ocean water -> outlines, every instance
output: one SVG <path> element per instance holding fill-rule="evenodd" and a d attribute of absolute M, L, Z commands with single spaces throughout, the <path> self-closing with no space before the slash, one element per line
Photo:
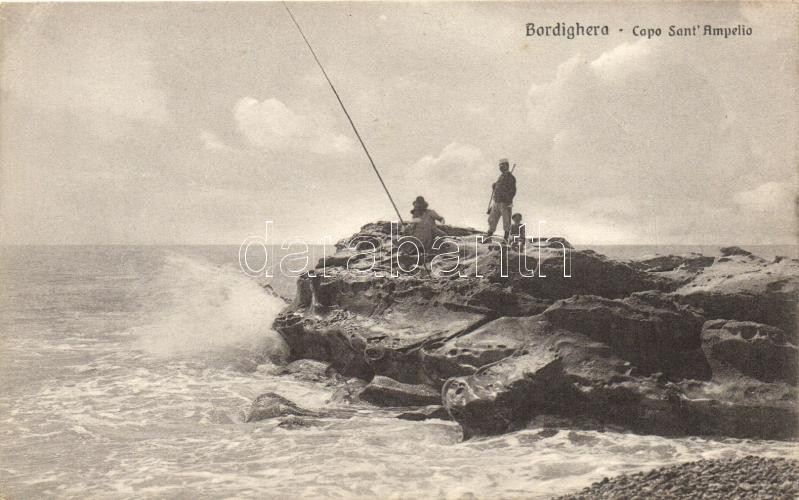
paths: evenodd
<path fill-rule="evenodd" d="M 310 409 L 330 408 L 331 388 L 270 374 L 273 367 L 265 358 L 286 348 L 269 324 L 284 304 L 239 270 L 236 247 L 3 247 L 0 258 L 0 495 L 13 499 L 50 498 L 543 498 L 576 490 L 608 476 L 703 458 L 796 455 L 797 443 L 729 439 L 667 438 L 622 433 L 562 430 L 552 435 L 536 429 L 463 442 L 457 425 L 445 421 L 407 422 L 377 408 L 363 407 L 352 419 L 319 419 L 314 426 L 286 430 L 273 421 L 244 424 L 241 416 L 253 398 L 266 391 L 276 392 Z M 293 294 L 293 280 L 282 277 L 269 281 L 282 295 Z"/>

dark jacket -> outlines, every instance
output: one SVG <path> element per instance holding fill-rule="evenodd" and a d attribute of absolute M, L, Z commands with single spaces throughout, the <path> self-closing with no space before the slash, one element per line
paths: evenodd
<path fill-rule="evenodd" d="M 501 174 L 494 186 L 494 199 L 500 203 L 511 204 L 516 193 L 516 178 L 509 172 Z"/>

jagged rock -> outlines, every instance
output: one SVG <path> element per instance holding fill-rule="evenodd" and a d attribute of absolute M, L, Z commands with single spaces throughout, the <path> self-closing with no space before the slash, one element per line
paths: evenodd
<path fill-rule="evenodd" d="M 775 326 L 785 332 L 794 345 L 799 339 L 796 326 L 799 292 L 799 261 L 791 259 L 773 263 L 747 253 L 743 254 L 736 251 L 716 260 L 712 266 L 706 268 L 692 280 L 678 289 L 673 294 L 674 300 L 700 308 L 707 319 L 733 319 L 741 321 L 751 321 Z"/>
<path fill-rule="evenodd" d="M 252 403 L 245 416 L 245 422 L 254 422 L 262 420 L 290 415 L 299 416 L 306 416 L 317 417 L 321 415 L 317 412 L 303 409 L 287 399 L 273 392 L 267 392 L 257 397 Z"/>
<path fill-rule="evenodd" d="M 781 380 L 796 385 L 799 356 L 796 346 L 787 342 L 785 333 L 778 328 L 758 323 L 721 320 L 713 320 L 705 323 L 703 330 L 703 345 L 708 358 L 729 365 L 744 374 L 766 382 Z"/>
<path fill-rule="evenodd" d="M 437 404 L 441 404 L 441 396 L 439 392 L 434 390 L 429 386 L 420 384 L 405 384 L 384 376 L 375 376 L 371 382 L 362 390 L 359 396 L 361 400 L 366 401 L 379 406 L 424 406 Z"/>
<path fill-rule="evenodd" d="M 429 405 L 431 406 L 422 407 L 412 411 L 401 413 L 396 417 L 399 419 L 414 421 L 420 421 L 432 419 L 451 420 L 451 417 L 444 407 L 440 405 Z"/>

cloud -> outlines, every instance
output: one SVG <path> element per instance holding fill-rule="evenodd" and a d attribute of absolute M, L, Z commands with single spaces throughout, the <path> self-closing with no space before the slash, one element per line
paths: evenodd
<path fill-rule="evenodd" d="M 444 181 L 456 179 L 462 179 L 466 180 L 482 178 L 493 173 L 491 165 L 485 158 L 481 150 L 474 146 L 453 142 L 444 147 L 438 156 L 426 155 L 419 159 L 411 168 L 412 173 L 414 178 L 420 178 L 430 181 Z"/>
<path fill-rule="evenodd" d="M 689 235 L 711 235 L 721 241 L 752 238 L 751 230 L 761 233 L 777 232 L 768 238 L 786 240 L 788 223 L 778 226 L 763 224 L 763 216 L 787 216 L 795 191 L 788 183 L 763 182 L 778 173 L 784 161 L 777 147 L 763 153 L 751 139 L 757 133 L 752 124 L 762 110 L 733 93 L 737 83 L 714 68 L 718 61 L 696 61 L 660 42 L 642 41 L 618 45 L 591 59 L 576 54 L 560 64 L 552 81 L 532 84 L 527 95 L 529 162 L 540 165 L 540 175 L 530 183 L 538 188 L 537 194 L 557 206 L 563 199 L 579 220 L 594 215 L 601 223 L 627 228 L 622 234 L 638 235 L 639 241 L 654 238 L 661 242 L 682 241 Z"/>
<path fill-rule="evenodd" d="M 764 183 L 752 189 L 738 192 L 733 196 L 733 200 L 742 210 L 751 212 L 775 215 L 782 213 L 786 213 L 786 209 L 796 203 L 797 193 L 797 181 L 795 178 L 790 180 L 781 182 L 772 181 Z"/>
<path fill-rule="evenodd" d="M 306 149 L 318 154 L 330 154 L 334 155 L 347 153 L 354 150 L 352 140 L 345 136 L 331 132 L 319 123 L 305 116 L 295 112 L 278 99 L 273 97 L 260 101 L 251 97 L 243 97 L 235 103 L 233 112 L 237 129 L 250 145 L 263 150 L 276 152 L 294 149 Z"/>
<path fill-rule="evenodd" d="M 561 186 L 572 186 L 591 196 L 605 196 L 635 191 L 661 197 L 690 196 L 705 190 L 704 183 L 717 180 L 724 172 L 716 160 L 724 147 L 741 148 L 722 133 L 725 110 L 719 95 L 700 71 L 692 66 L 671 58 L 668 53 L 641 43 L 623 44 L 590 61 L 576 55 L 560 65 L 553 82 L 532 85 L 528 95 L 528 118 L 538 154 L 543 154 L 551 167 L 551 173 Z"/>

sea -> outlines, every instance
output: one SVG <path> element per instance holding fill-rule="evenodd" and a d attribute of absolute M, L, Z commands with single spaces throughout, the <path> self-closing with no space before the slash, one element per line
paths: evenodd
<path fill-rule="evenodd" d="M 676 439 L 617 432 L 530 429 L 505 435 L 463 441 L 457 424 L 439 420 L 416 422 L 400 420 L 388 411 L 364 406 L 350 419 L 322 418 L 309 427 L 284 428 L 275 420 L 244 424 L 243 413 L 257 395 L 271 390 L 309 409 L 336 408 L 347 403 L 330 403 L 333 388 L 279 374 L 265 356 L 285 353 L 286 345 L 270 325 L 285 303 L 262 288 L 267 283 L 282 296 L 294 296 L 294 278 L 279 275 L 271 279 L 247 277 L 238 266 L 238 246 L 0 246 L 0 498 L 19 499 L 60 498 L 100 499 L 155 498 L 199 499 L 412 498 L 453 499 L 494 498 L 543 498 L 576 491 L 606 477 L 706 458 L 797 456 L 797 442 L 688 437 Z M 718 252 L 716 247 L 655 248 L 603 247 L 597 250 L 619 259 L 651 253 Z M 769 258 L 778 255 L 796 256 L 796 247 L 749 249 Z"/>

